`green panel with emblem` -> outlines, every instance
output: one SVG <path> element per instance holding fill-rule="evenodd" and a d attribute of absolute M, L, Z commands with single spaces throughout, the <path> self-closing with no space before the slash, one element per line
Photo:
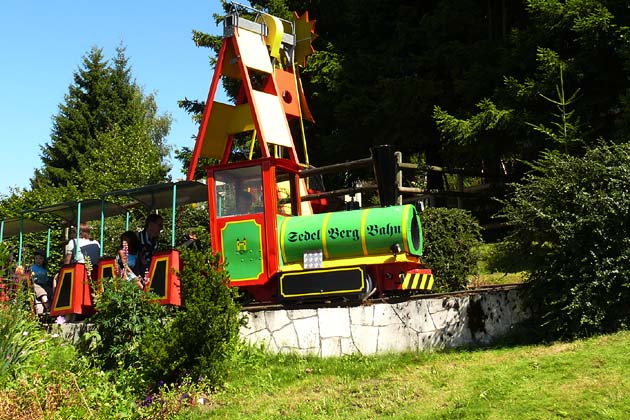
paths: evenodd
<path fill-rule="evenodd" d="M 221 230 L 222 248 L 222 254 L 227 264 L 226 268 L 230 274 L 230 279 L 232 282 L 256 280 L 263 271 L 262 246 L 262 226 L 254 220 L 244 220 L 242 221 L 227 222 Z"/>

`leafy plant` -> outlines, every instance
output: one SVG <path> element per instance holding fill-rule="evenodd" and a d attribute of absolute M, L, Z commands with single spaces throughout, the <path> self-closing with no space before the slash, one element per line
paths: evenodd
<path fill-rule="evenodd" d="M 460 290 L 466 286 L 466 276 L 475 273 L 477 266 L 479 245 L 481 244 L 481 229 L 479 224 L 468 212 L 459 209 L 437 208 L 428 208 L 420 214 L 424 237 L 424 246 L 423 257 L 425 261 L 433 271 L 439 290 L 448 291 Z"/>
<path fill-rule="evenodd" d="M 559 146 L 563 152 L 568 153 L 571 146 L 575 144 L 581 144 L 583 141 L 581 137 L 579 128 L 580 120 L 575 114 L 575 108 L 569 111 L 568 107 L 574 105 L 577 100 L 580 89 L 576 89 L 567 100 L 565 92 L 563 72 L 563 65 L 559 64 L 559 85 L 556 85 L 556 89 L 557 99 L 553 99 L 541 94 L 539 95 L 550 103 L 556 106 L 558 112 L 552 115 L 558 120 L 551 123 L 552 127 L 549 127 L 544 124 L 527 124 L 550 139 L 555 143 L 554 146 Z M 545 51 L 540 51 L 538 55 L 544 55 Z M 545 53 L 550 54 L 550 52 Z"/>
<path fill-rule="evenodd" d="M 44 348 L 43 333 L 37 320 L 28 312 L 23 309 L 19 303 L 11 302 L 11 303 L 0 306 L 0 384 L 5 383 L 8 379 L 17 374 L 28 365 L 29 361 L 33 355 L 42 352 Z"/>
<path fill-rule="evenodd" d="M 189 376 L 185 376 L 175 383 L 161 383 L 156 392 L 146 396 L 138 408 L 138 412 L 141 418 L 146 419 L 171 419 L 180 412 L 191 406 L 207 402 L 210 394 L 210 390 L 206 381 L 196 379 Z"/>
<path fill-rule="evenodd" d="M 228 274 L 219 264 L 219 257 L 210 251 L 210 238 L 207 232 L 198 229 L 196 233 L 198 239 L 194 246 L 184 249 L 182 253 L 183 268 L 180 273 L 182 298 L 182 305 L 176 313 L 173 321 L 160 330 L 156 336 L 149 339 L 143 350 L 143 357 L 150 362 L 154 381 L 161 379 L 176 381 L 177 377 L 186 373 L 195 378 L 200 377 L 206 378 L 210 386 L 217 387 L 222 384 L 227 374 L 232 355 L 237 345 L 241 323 L 240 307 L 235 300 L 237 291 L 227 286 Z"/>
<path fill-rule="evenodd" d="M 83 349 L 105 369 L 114 369 L 119 368 L 126 369 L 131 367 L 142 368 L 144 361 L 141 354 L 140 347 L 143 337 L 154 333 L 162 327 L 163 320 L 166 316 L 166 309 L 154 300 L 155 296 L 138 288 L 134 282 L 130 282 L 117 278 L 103 280 L 103 291 L 95 297 L 95 305 L 97 312 L 90 320 L 94 330 L 84 335 Z"/>
<path fill-rule="evenodd" d="M 515 185 L 512 197 L 505 205 L 504 213 L 514 230 L 508 240 L 508 246 L 515 258 L 528 261 L 532 271 L 528 282 L 529 304 L 537 310 L 535 321 L 540 330 L 554 337 L 583 336 L 616 330 L 630 325 L 630 239 L 627 234 L 630 224 L 630 143 L 610 146 L 600 146 L 588 151 L 582 158 L 556 152 L 546 152 L 534 166 L 535 171 L 528 175 L 522 183 Z"/>
<path fill-rule="evenodd" d="M 0 242 L 0 279 L 6 279 L 13 270 L 14 266 L 12 259 L 11 249 L 9 245 L 5 242 Z"/>

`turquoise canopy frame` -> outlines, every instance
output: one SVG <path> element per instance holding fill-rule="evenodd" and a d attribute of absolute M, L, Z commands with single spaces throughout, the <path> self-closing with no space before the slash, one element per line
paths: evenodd
<path fill-rule="evenodd" d="M 78 233 L 82 221 L 100 220 L 100 240 L 101 256 L 103 256 L 103 249 L 105 218 L 125 214 L 126 218 L 125 230 L 129 230 L 130 212 L 132 208 L 143 207 L 148 213 L 167 208 L 172 208 L 171 229 L 171 247 L 175 247 L 176 209 L 179 206 L 207 201 L 207 186 L 201 182 L 193 181 L 178 181 L 180 182 L 156 184 L 127 190 L 120 190 L 103 194 L 100 199 L 75 200 L 44 207 L 25 210 L 20 217 L 14 217 L 0 220 L 0 243 L 6 238 L 19 235 L 19 243 L 18 264 L 22 263 L 23 235 L 48 230 L 46 256 L 50 256 L 51 231 L 53 227 L 34 219 L 32 215 L 39 214 L 51 214 L 61 219 L 59 223 L 55 223 L 54 227 L 66 227 L 75 226 Z M 107 201 L 106 197 L 126 197 L 130 199 L 128 204 L 122 205 Z M 77 246 L 74 252 L 78 252 Z"/>

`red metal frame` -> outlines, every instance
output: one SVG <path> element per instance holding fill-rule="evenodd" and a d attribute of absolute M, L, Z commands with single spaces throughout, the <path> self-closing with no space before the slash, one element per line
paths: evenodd
<path fill-rule="evenodd" d="M 160 296 L 157 300 L 160 304 L 167 304 L 177 306 L 181 306 L 181 284 L 178 274 L 181 268 L 180 259 L 180 252 L 174 249 L 169 251 L 156 252 L 152 257 L 149 271 L 151 280 L 145 287 L 145 292 L 154 287 L 164 288 L 164 294 Z M 165 281 L 164 285 L 153 284 L 158 278 Z M 165 271 L 157 273 L 158 269 Z"/>
<path fill-rule="evenodd" d="M 297 184 L 299 180 L 299 165 L 289 160 L 269 157 L 252 160 L 212 166 L 207 168 L 208 190 L 208 200 L 210 219 L 210 229 L 213 240 L 212 247 L 214 252 L 220 253 L 222 249 L 221 230 L 227 223 L 244 220 L 252 220 L 262 226 L 262 237 L 261 244 L 263 252 L 263 262 L 264 272 L 255 280 L 240 281 L 233 284 L 241 288 L 247 288 L 258 297 L 267 296 L 267 300 L 273 292 L 274 285 L 269 284 L 271 279 L 278 273 L 280 256 L 278 247 L 277 204 L 278 191 L 275 183 L 276 171 L 279 169 L 293 175 L 291 182 L 293 205 L 298 215 L 300 211 L 300 203 Z M 261 170 L 263 194 L 263 214 L 238 215 L 218 218 L 215 185 L 215 172 L 250 167 L 259 166 Z"/>
<path fill-rule="evenodd" d="M 76 263 L 65 265 L 61 268 L 59 275 L 58 281 L 51 307 L 50 315 L 54 316 L 71 314 L 84 315 L 88 315 L 94 313 L 94 305 L 92 299 L 91 290 L 88 278 L 88 274 L 84 264 Z M 68 302 L 59 302 L 60 297 L 65 298 L 59 295 L 67 289 L 69 288 Z"/>

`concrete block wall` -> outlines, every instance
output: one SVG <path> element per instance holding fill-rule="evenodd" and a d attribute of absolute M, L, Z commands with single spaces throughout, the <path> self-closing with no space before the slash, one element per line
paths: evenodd
<path fill-rule="evenodd" d="M 381 353 L 424 350 L 466 346 L 487 345 L 509 332 L 514 324 L 527 318 L 530 314 L 522 305 L 518 289 L 485 291 L 467 294 L 442 296 L 391 304 L 380 303 L 351 307 L 245 312 L 248 322 L 241 330 L 241 336 L 252 345 L 263 345 L 272 352 L 306 354 L 328 357 L 356 354 L 368 355 Z"/>

